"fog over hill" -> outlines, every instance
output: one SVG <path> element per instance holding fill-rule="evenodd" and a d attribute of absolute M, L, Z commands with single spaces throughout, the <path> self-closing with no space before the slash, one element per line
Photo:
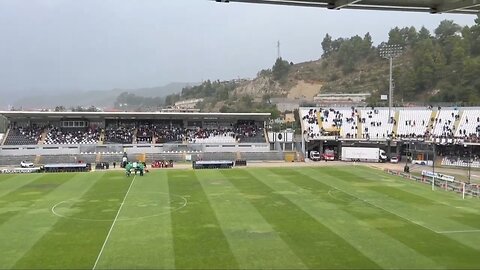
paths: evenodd
<path fill-rule="evenodd" d="M 3 104 L 13 106 L 16 108 L 31 109 L 50 108 L 61 105 L 66 107 L 89 106 L 105 107 L 109 108 L 113 107 L 114 102 L 118 96 L 123 92 L 127 92 L 146 97 L 164 97 L 171 94 L 178 93 L 185 87 L 195 85 L 198 83 L 185 83 L 175 82 L 163 86 L 146 88 L 132 89 L 93 90 L 91 91 L 66 91 L 59 94 L 46 92 L 41 94 L 26 95 L 20 98 L 18 98 L 11 103 Z"/>

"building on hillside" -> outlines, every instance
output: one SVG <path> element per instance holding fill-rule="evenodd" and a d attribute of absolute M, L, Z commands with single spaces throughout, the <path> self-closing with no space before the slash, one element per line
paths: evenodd
<path fill-rule="evenodd" d="M 182 109 L 194 109 L 196 105 L 200 102 L 203 102 L 204 99 L 202 98 L 198 98 L 200 99 L 192 99 L 181 101 L 176 102 L 174 105 L 175 108 Z"/>
<path fill-rule="evenodd" d="M 271 98 L 270 101 L 270 103 L 274 104 L 280 112 L 284 112 L 289 111 L 291 112 L 299 108 L 301 103 L 305 101 L 303 100 L 298 99 L 278 98 Z"/>
<path fill-rule="evenodd" d="M 319 94 L 314 97 L 314 102 L 319 106 L 363 106 L 367 105 L 367 101 L 366 101 L 371 94 L 369 93 L 357 93 L 353 94 L 353 93 L 348 94 L 338 93 L 328 93 L 324 94 Z"/>

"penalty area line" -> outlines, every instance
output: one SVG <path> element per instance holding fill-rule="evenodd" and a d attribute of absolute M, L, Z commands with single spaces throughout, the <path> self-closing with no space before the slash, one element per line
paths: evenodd
<path fill-rule="evenodd" d="M 136 176 L 137 175 L 135 175 L 132 180 L 128 189 L 118 210 L 116 215 L 108 232 L 104 242 L 98 255 L 92 269 L 96 269 L 98 263 L 100 258 L 109 239 L 110 235 L 117 220 L 123 206 L 131 188 L 135 180 Z"/>

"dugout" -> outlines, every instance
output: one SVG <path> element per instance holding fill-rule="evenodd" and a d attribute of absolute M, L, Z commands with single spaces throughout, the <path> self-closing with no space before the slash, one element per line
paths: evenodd
<path fill-rule="evenodd" d="M 221 169 L 232 168 L 234 165 L 234 161 L 231 161 L 223 160 L 221 161 L 193 161 L 192 164 L 193 169 Z"/>
<path fill-rule="evenodd" d="M 86 172 L 91 170 L 91 164 L 87 163 L 62 163 L 58 164 L 47 164 L 43 166 L 43 171 L 48 173 L 49 172 Z"/>

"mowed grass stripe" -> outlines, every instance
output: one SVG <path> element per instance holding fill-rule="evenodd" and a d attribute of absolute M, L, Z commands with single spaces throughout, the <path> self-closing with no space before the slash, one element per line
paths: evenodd
<path fill-rule="evenodd" d="M 170 211 L 174 211 L 183 205 L 182 199 L 175 196 L 171 204 L 166 172 L 164 171 L 156 171 L 146 174 L 143 177 L 137 176 L 115 225 L 111 233 L 109 240 L 97 265 L 97 269 L 173 269 L 175 265 L 173 249 L 173 240 L 170 216 Z M 125 181 L 128 181 L 124 175 Z"/>
<path fill-rule="evenodd" d="M 256 209 L 218 170 L 197 170 L 195 173 L 207 195 L 209 201 L 216 214 L 217 218 L 235 256 L 241 269 L 297 269 L 306 267 L 272 227 L 262 216 Z"/>
<path fill-rule="evenodd" d="M 41 174 L 32 174 L 24 175 L 26 174 L 16 175 L 1 175 L 0 173 L 0 179 L 4 179 L 0 182 L 0 201 L 1 199 L 3 201 L 2 197 L 11 192 L 12 192 L 17 189 L 34 181 L 43 176 L 45 175 Z"/>
<path fill-rule="evenodd" d="M 409 193 L 426 198 L 437 204 L 444 205 L 451 207 L 456 207 L 455 211 L 435 213 L 436 216 L 442 216 L 446 218 L 457 222 L 475 229 L 480 229 L 480 215 L 478 210 L 480 206 L 480 200 L 464 200 L 460 194 L 445 191 L 441 188 L 437 187 L 435 191 L 432 191 L 430 187 L 426 187 L 425 184 L 423 188 L 419 188 L 420 183 L 405 179 L 397 176 L 389 175 L 384 172 L 366 167 L 362 166 L 357 169 L 366 175 L 377 175 L 383 178 L 387 177 L 396 183 L 394 187 L 388 185 L 390 183 L 381 183 L 386 186 L 376 186 L 372 188 L 386 193 L 391 197 L 398 196 L 399 189 L 397 187 L 401 184 L 403 192 Z M 376 178 L 368 178 L 374 181 Z"/>
<path fill-rule="evenodd" d="M 376 168 L 360 165 L 356 165 L 354 170 L 363 176 L 363 180 L 366 180 L 375 185 L 381 184 L 388 186 L 389 184 L 397 186 L 402 186 L 402 190 L 428 199 L 439 204 L 442 204 L 452 206 L 458 206 L 466 209 L 459 209 L 459 211 L 467 210 L 471 213 L 478 211 L 475 207 L 468 209 L 471 204 L 456 193 L 452 192 L 443 192 L 443 189 L 435 189 L 441 192 L 432 192 L 428 185 L 398 176 L 391 175 Z M 339 172 L 347 172 L 351 174 L 351 167 L 346 166 L 344 167 L 338 167 Z M 427 188 L 418 188 L 422 185 Z"/>
<path fill-rule="evenodd" d="M 381 204 L 381 207 L 389 211 L 384 210 L 372 204 L 357 202 L 360 207 L 353 207 L 345 208 L 344 210 L 355 216 L 363 222 L 375 227 L 382 232 L 399 241 L 425 256 L 436 262 L 436 264 L 446 268 L 477 268 L 480 263 L 479 251 L 444 235 L 440 234 L 408 221 L 394 214 L 397 209 L 405 209 L 404 201 L 387 200 L 377 193 L 373 191 L 369 193 L 363 192 L 358 192 L 356 185 L 339 185 L 345 180 L 343 175 L 336 170 L 327 168 L 321 169 L 314 169 L 310 168 L 297 171 L 319 182 L 343 192 L 343 197 L 352 197 L 349 193 L 363 200 L 369 201 L 375 201 L 375 204 Z M 438 205 L 446 211 L 452 210 L 444 205 Z M 407 216 L 413 220 L 415 220 L 415 216 Z"/>
<path fill-rule="evenodd" d="M 16 215 L 24 211 L 29 210 L 30 206 L 39 201 L 43 197 L 54 190 L 57 187 L 66 182 L 70 177 L 66 175 L 59 177 L 53 177 L 46 175 L 42 175 L 42 177 L 33 177 L 34 180 L 27 183 L 11 191 L 0 198 L 0 225 L 6 222 Z"/>
<path fill-rule="evenodd" d="M 87 173 L 80 174 L 83 178 L 84 182 L 82 187 L 75 191 L 78 193 L 68 201 L 67 207 L 56 210 L 69 218 L 58 218 L 57 222 L 51 225 L 49 229 L 21 259 L 16 263 L 15 268 L 23 269 L 33 266 L 44 269 L 61 268 L 91 268 L 104 241 L 108 231 L 129 183 L 120 180 L 113 173 Z M 96 220 L 107 220 L 105 221 L 94 221 Z"/>
<path fill-rule="evenodd" d="M 22 174 L 18 175 L 20 174 L 0 174 L 0 185 L 2 182 L 17 176 L 19 176 Z"/>
<path fill-rule="evenodd" d="M 51 208 L 55 203 L 75 197 L 91 187 L 102 174 L 98 174 L 93 177 L 87 174 L 47 174 L 46 177 L 66 177 L 65 182 L 49 193 L 40 200 L 30 206 L 28 211 L 25 211 L 15 216 L 0 226 L 0 255 L 0 268 L 12 268 L 18 260 L 22 258 L 36 243 L 44 234 L 48 232 L 51 228 L 60 218 L 51 214 Z M 36 262 L 24 268 L 32 268 L 38 265 Z M 48 246 L 44 248 L 48 251 Z"/>
<path fill-rule="evenodd" d="M 405 179 L 401 177 L 390 175 L 376 169 L 369 168 L 365 166 L 356 166 L 355 170 L 364 177 L 377 185 L 393 185 L 407 192 L 428 198 L 436 202 L 440 205 L 447 206 L 448 211 L 445 211 L 445 208 L 436 206 L 427 208 L 423 206 L 419 206 L 430 215 L 428 223 L 435 224 L 433 226 L 442 225 L 442 227 L 436 229 L 443 230 L 466 230 L 477 229 L 480 224 L 480 216 L 478 210 L 480 207 L 480 200 L 476 199 L 470 199 L 463 200 L 459 194 L 438 189 L 432 191 L 429 185 Z M 480 232 L 474 232 L 470 233 L 450 233 L 444 235 L 480 251 Z M 340 173 L 349 170 L 346 168 L 339 168 Z M 442 221 L 435 220 L 442 217 Z M 381 180 L 386 178 L 387 181 Z"/>
<path fill-rule="evenodd" d="M 357 206 L 356 201 L 331 191 L 333 191 L 331 187 L 324 185 L 291 169 L 271 169 L 270 172 L 260 171 L 255 171 L 255 177 L 271 187 L 304 210 L 317 220 L 347 241 L 359 251 L 367 256 L 383 268 L 438 268 L 438 266 L 431 260 L 405 245 L 399 241 L 380 231 L 374 226 L 363 222 L 354 215 L 348 210 Z M 272 173 L 278 176 L 273 184 L 270 180 Z M 401 225 L 394 222 L 389 220 L 389 224 Z M 409 257 L 409 261 L 404 259 Z M 365 207 L 364 204 L 359 207 Z M 321 177 L 320 171 L 318 176 Z"/>
<path fill-rule="evenodd" d="M 398 177 L 386 175 L 385 179 L 389 179 L 391 181 L 377 180 L 373 180 L 363 175 L 360 171 L 356 173 L 342 169 L 333 170 L 324 170 L 325 173 L 334 178 L 333 183 L 341 185 L 348 189 L 353 186 L 355 187 L 354 192 L 363 194 L 363 198 L 375 203 L 381 203 L 383 208 L 394 212 L 401 216 L 420 222 L 435 231 L 454 230 L 470 230 L 478 229 L 478 227 L 472 227 L 468 225 L 448 218 L 449 214 L 455 212 L 453 208 L 444 203 L 440 203 L 434 200 L 430 199 L 427 195 L 421 196 L 405 191 L 406 187 Z M 418 185 L 417 188 L 422 189 L 430 189 L 425 185 Z M 302 172 L 307 172 L 313 170 L 310 168 Z M 444 201 L 449 201 L 450 197 L 446 197 Z M 445 211 L 446 209 L 451 211 Z"/>
<path fill-rule="evenodd" d="M 222 172 L 243 194 L 256 208 L 263 217 L 267 220 L 283 239 L 303 262 L 308 268 L 324 269 L 339 268 L 343 269 L 348 268 L 358 268 L 359 264 L 363 268 L 380 268 L 377 264 L 353 247 L 342 238 L 333 232 L 327 227 L 313 218 L 307 213 L 271 188 L 255 178 L 254 175 L 255 171 L 239 170 L 226 170 Z M 275 179 L 271 176 L 269 179 L 274 183 Z"/>
<path fill-rule="evenodd" d="M 188 205 L 184 208 L 177 211 L 171 212 L 171 218 L 175 257 L 175 268 L 181 268 L 211 269 L 213 268 L 230 269 L 239 267 L 224 235 L 213 210 L 210 205 L 205 193 L 197 179 L 194 172 L 190 170 L 180 171 L 169 170 L 167 173 L 170 193 L 180 195 L 188 198 Z"/>

